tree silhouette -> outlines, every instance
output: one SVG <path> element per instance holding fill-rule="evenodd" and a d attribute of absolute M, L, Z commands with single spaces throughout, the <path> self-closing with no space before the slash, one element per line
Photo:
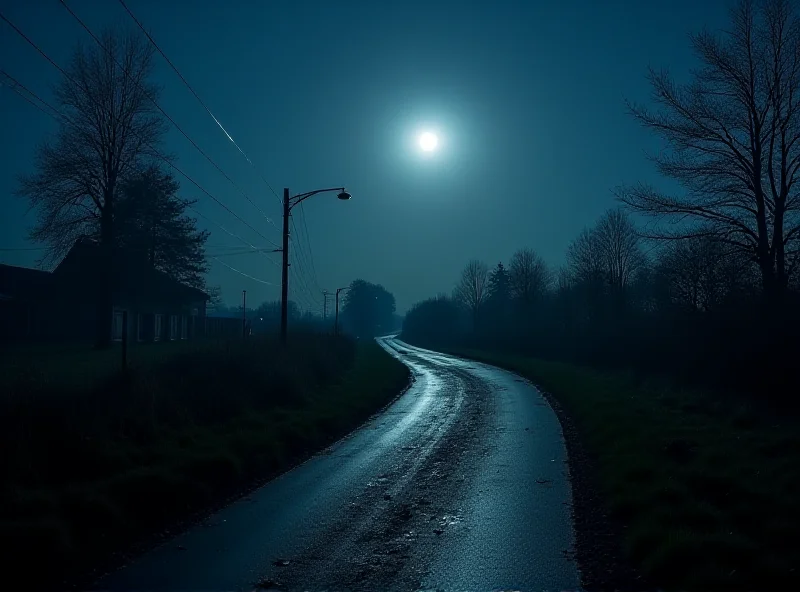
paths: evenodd
<path fill-rule="evenodd" d="M 488 269 L 485 263 L 478 260 L 470 260 L 463 270 L 459 281 L 454 290 L 454 299 L 469 311 L 471 315 L 473 324 L 473 330 L 477 331 L 480 312 L 489 295 L 488 284 Z"/>
<path fill-rule="evenodd" d="M 645 265 L 645 259 L 639 244 L 640 240 L 637 230 L 627 215 L 620 209 L 611 209 L 606 212 L 597 223 L 593 232 L 593 248 L 597 249 L 605 279 L 615 297 L 621 299 L 637 273 Z"/>
<path fill-rule="evenodd" d="M 439 296 L 417 303 L 408 311 L 403 322 L 403 338 L 427 345 L 439 345 L 452 343 L 461 334 L 461 323 L 459 305 L 446 295 Z"/>
<path fill-rule="evenodd" d="M 359 279 L 352 282 L 344 298 L 344 303 L 341 314 L 342 324 L 358 337 L 372 337 L 390 331 L 394 325 L 394 313 L 396 308 L 394 296 L 382 286 Z"/>
<path fill-rule="evenodd" d="M 126 180 L 121 184 L 115 212 L 115 226 L 118 246 L 146 258 L 151 266 L 192 287 L 203 288 L 208 267 L 205 255 L 205 244 L 210 232 L 198 230 L 195 219 L 186 215 L 186 210 L 196 202 L 180 198 L 177 194 L 180 185 L 170 173 L 162 171 L 156 166 L 152 166 Z"/>
<path fill-rule="evenodd" d="M 497 265 L 489 274 L 488 300 L 494 306 L 498 308 L 505 308 L 510 300 L 510 290 L 508 273 L 503 263 L 500 261 Z"/>
<path fill-rule="evenodd" d="M 701 64 L 688 84 L 677 84 L 667 71 L 649 71 L 657 110 L 631 104 L 633 117 L 665 139 L 670 149 L 653 157 L 661 174 L 679 181 L 684 193 L 677 195 L 665 193 L 645 184 L 620 189 L 618 197 L 634 210 L 653 216 L 657 224 L 647 232 L 658 238 L 712 237 L 740 255 L 754 260 L 760 268 L 763 289 L 771 302 L 781 302 L 791 275 L 797 270 L 800 229 L 800 199 L 795 188 L 800 168 L 800 25 L 792 3 L 787 0 L 743 1 L 731 13 L 731 30 L 720 38 L 708 32 L 692 35 L 691 45 Z"/>
<path fill-rule="evenodd" d="M 112 321 L 110 275 L 115 244 L 114 213 L 119 184 L 139 170 L 166 130 L 151 100 L 158 90 L 149 80 L 152 69 L 153 48 L 138 36 L 107 31 L 100 36 L 103 48 L 78 46 L 66 71 L 68 76 L 55 85 L 54 94 L 63 118 L 55 138 L 42 144 L 37 151 L 34 174 L 21 177 L 18 193 L 26 198 L 37 214 L 37 221 L 31 233 L 33 239 L 46 245 L 48 249 L 42 262 L 53 262 L 62 257 L 79 236 L 91 234 L 98 225 L 102 257 L 99 282 L 97 324 L 97 344 L 103 346 L 110 342 Z"/>
<path fill-rule="evenodd" d="M 513 254 L 509 266 L 509 286 L 511 298 L 524 310 L 530 310 L 531 306 L 546 293 L 552 281 L 552 275 L 542 258 L 531 249 L 520 249 Z"/>

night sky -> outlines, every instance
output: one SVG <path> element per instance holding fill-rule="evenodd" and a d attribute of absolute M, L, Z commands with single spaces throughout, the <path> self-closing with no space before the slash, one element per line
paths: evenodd
<path fill-rule="evenodd" d="M 611 190 L 622 182 L 659 181 L 645 154 L 660 145 L 627 115 L 624 100 L 648 101 L 647 66 L 668 66 L 681 80 L 693 65 L 687 32 L 725 26 L 728 2 L 720 0 L 654 2 L 597 0 L 496 2 L 415 1 L 179 1 L 129 0 L 127 4 L 259 169 L 254 171 L 160 56 L 156 56 L 156 80 L 164 87 L 160 104 L 279 226 L 280 202 L 260 178 L 259 172 L 280 195 L 286 185 L 295 193 L 344 184 L 354 197 L 341 203 L 332 195 L 315 196 L 304 205 L 317 282 L 306 259 L 304 281 L 291 284 L 292 299 L 320 311 L 322 298 L 317 289 L 335 289 L 357 278 L 379 283 L 395 294 L 400 313 L 420 299 L 451 290 L 465 261 L 478 256 L 492 266 L 522 246 L 535 249 L 552 265 L 561 264 L 568 241 L 615 202 Z M 35 145 L 56 129 L 56 123 L 6 88 L 0 88 L 0 263 L 34 265 L 40 253 L 25 239 L 33 218 L 24 201 L 14 195 L 17 175 L 31 169 Z M 2 12 L 63 66 L 77 43 L 95 43 L 57 0 L 0 0 Z M 180 167 L 276 244 L 280 234 L 173 127 L 166 138 L 166 150 L 176 155 Z M 279 298 L 280 269 L 261 256 L 249 254 L 224 259 L 231 267 L 276 285 L 259 284 L 215 262 L 207 282 L 221 285 L 226 303 L 237 304 L 244 288 L 250 304 Z M 47 100 L 60 74 L 4 23 L 0 22 L 0 67 Z M 111 24 L 135 26 L 117 1 L 71 0 L 68 4 L 96 32 Z M 198 210 L 261 248 L 269 244 L 185 181 L 181 195 L 199 199 Z M 442 146 L 435 154 L 423 155 L 416 146 L 416 135 L 425 128 L 439 131 Z M 210 251 L 241 244 L 201 218 L 201 225 L 212 231 Z M 305 238 L 298 209 L 295 221 Z"/>

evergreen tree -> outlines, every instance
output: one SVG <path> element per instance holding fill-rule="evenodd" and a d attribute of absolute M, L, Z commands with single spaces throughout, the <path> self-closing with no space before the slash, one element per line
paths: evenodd
<path fill-rule="evenodd" d="M 197 221 L 186 214 L 186 210 L 196 202 L 180 198 L 177 194 L 180 185 L 171 174 L 152 165 L 123 183 L 115 214 L 115 224 L 119 247 L 124 251 L 144 258 L 155 268 L 188 285 L 202 289 L 205 283 L 204 276 L 209 269 L 205 254 L 205 244 L 210 232 L 197 229 Z"/>
<path fill-rule="evenodd" d="M 490 272 L 489 279 L 489 304 L 503 306 L 509 301 L 510 296 L 508 272 L 502 262 L 499 262 L 495 268 Z"/>

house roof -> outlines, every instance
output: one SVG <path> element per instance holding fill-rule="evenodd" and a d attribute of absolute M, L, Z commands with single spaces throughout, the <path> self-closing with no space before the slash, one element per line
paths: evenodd
<path fill-rule="evenodd" d="M 145 258 L 124 252 L 116 253 L 112 273 L 112 279 L 115 291 L 134 297 L 144 297 L 152 299 L 209 300 L 210 296 L 201 290 L 186 285 L 151 266 Z M 88 239 L 79 239 L 55 269 L 53 275 L 58 279 L 72 282 L 90 282 L 97 279 L 97 270 L 101 264 L 101 253 L 98 242 Z"/>
<path fill-rule="evenodd" d="M 24 298 L 28 299 L 43 295 L 52 285 L 53 277 L 49 272 L 40 270 L 3 264 L 0 264 L 0 299 Z"/>

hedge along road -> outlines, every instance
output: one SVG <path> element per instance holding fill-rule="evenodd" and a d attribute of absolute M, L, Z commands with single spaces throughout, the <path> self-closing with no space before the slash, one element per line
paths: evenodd
<path fill-rule="evenodd" d="M 571 492 L 565 449 L 559 420 L 533 385 L 508 371 L 418 348 L 389 337 L 378 339 L 381 346 L 411 368 L 415 380 L 402 396 L 352 434 L 184 533 L 99 581 L 94 588 L 117 590 L 297 590 L 301 591 L 438 589 L 450 591 L 513 589 L 530 590 L 578 590 L 579 574 L 573 558 L 575 540 L 570 512 Z"/>

